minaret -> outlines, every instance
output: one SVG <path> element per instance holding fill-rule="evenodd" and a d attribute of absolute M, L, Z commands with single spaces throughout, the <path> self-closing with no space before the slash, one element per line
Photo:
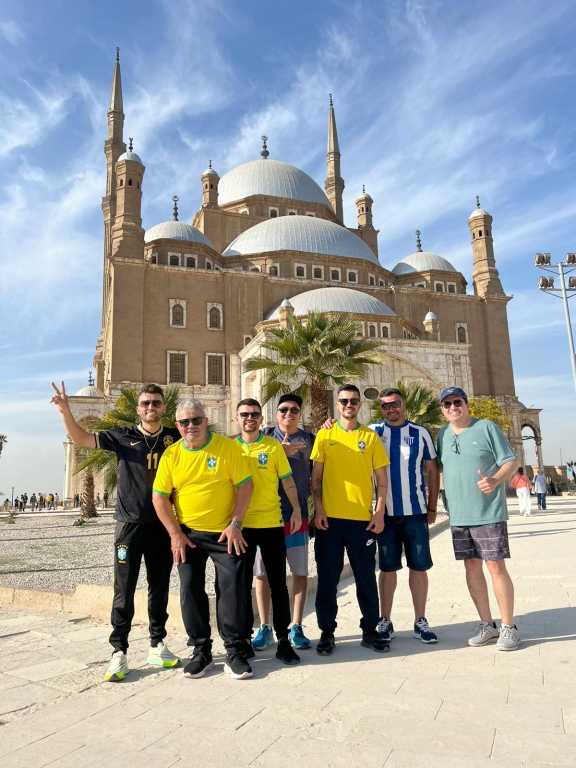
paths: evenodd
<path fill-rule="evenodd" d="M 372 250 L 378 258 L 378 232 L 373 225 L 373 213 L 372 215 L 373 200 L 369 194 L 365 192 L 365 187 L 363 184 L 362 189 L 362 193 L 355 202 L 357 207 L 358 229 L 353 231 L 360 236 Z"/>
<path fill-rule="evenodd" d="M 218 185 L 220 178 L 216 171 L 212 167 L 212 162 L 210 159 L 208 169 L 201 175 L 202 189 L 202 207 L 207 208 L 218 208 Z"/>
<path fill-rule="evenodd" d="M 501 283 L 495 261 L 492 232 L 492 217 L 488 212 L 480 207 L 479 197 L 476 196 L 477 206 L 468 219 L 468 225 L 470 229 L 473 255 L 473 271 L 472 276 L 475 294 L 482 297 L 491 296 L 505 296 Z"/>
<path fill-rule="evenodd" d="M 144 230 L 142 226 L 141 214 L 142 182 L 145 168 L 139 156 L 133 150 L 131 137 L 128 150 L 120 156 L 116 165 L 117 186 L 116 190 L 117 202 L 117 211 L 112 230 L 112 255 L 119 258 L 143 259 L 144 251 Z"/>
<path fill-rule="evenodd" d="M 327 178 L 325 182 L 325 190 L 339 222 L 344 224 L 343 213 L 343 204 L 342 199 L 344 187 L 344 181 L 340 175 L 340 160 L 341 156 L 339 148 L 335 116 L 332 98 L 332 93 L 329 97 L 330 102 L 329 111 L 327 152 L 326 156 L 327 160 Z"/>
<path fill-rule="evenodd" d="M 105 142 L 104 149 L 107 165 L 106 193 L 102 200 L 102 207 L 104 218 L 105 235 L 104 240 L 104 252 L 105 258 L 110 256 L 112 251 L 112 239 L 111 230 L 116 214 L 116 164 L 120 155 L 126 152 L 126 145 L 123 140 L 123 134 L 124 120 L 121 75 L 119 57 L 119 48 L 117 48 L 108 118 L 108 138 Z"/>

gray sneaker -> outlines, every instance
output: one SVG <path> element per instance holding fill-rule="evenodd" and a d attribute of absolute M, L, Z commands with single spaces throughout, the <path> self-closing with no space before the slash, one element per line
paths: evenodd
<path fill-rule="evenodd" d="M 477 626 L 477 630 L 475 635 L 468 639 L 468 643 L 470 646 L 477 647 L 483 646 L 496 641 L 500 636 L 499 630 L 492 624 L 488 624 L 484 622 L 480 622 Z"/>
<path fill-rule="evenodd" d="M 496 645 L 497 650 L 506 651 L 511 651 L 516 650 L 519 646 L 521 641 L 519 636 L 519 632 L 516 626 L 509 626 L 501 625 L 499 632 L 499 638 Z"/>

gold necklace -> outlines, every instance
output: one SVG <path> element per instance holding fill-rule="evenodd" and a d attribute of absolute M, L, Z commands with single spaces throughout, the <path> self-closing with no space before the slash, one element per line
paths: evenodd
<path fill-rule="evenodd" d="M 152 448 L 148 442 L 148 439 L 146 435 L 146 431 L 140 424 L 141 431 L 143 435 L 150 454 L 152 454 L 158 442 L 160 435 L 162 431 L 162 425 L 159 429 L 156 434 L 156 438 Z M 152 437 L 152 435 L 149 436 Z"/>

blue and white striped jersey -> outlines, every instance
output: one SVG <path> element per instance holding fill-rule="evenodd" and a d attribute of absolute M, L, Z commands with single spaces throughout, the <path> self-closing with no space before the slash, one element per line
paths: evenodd
<path fill-rule="evenodd" d="M 423 471 L 423 462 L 434 459 L 437 455 L 431 435 L 425 427 L 407 421 L 401 426 L 390 426 L 385 422 L 368 425 L 380 436 L 391 462 L 387 468 L 388 474 L 388 487 L 386 503 L 386 514 L 393 516 L 427 514 L 427 503 Z"/>

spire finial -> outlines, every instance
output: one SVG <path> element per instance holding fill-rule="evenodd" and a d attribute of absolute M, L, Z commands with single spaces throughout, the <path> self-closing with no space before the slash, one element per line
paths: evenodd
<path fill-rule="evenodd" d="M 421 242 L 420 238 L 421 232 L 418 230 L 416 230 L 415 233 L 416 234 L 416 238 L 417 252 L 422 252 Z"/>
<path fill-rule="evenodd" d="M 173 210 L 173 219 L 174 221 L 178 221 L 178 207 L 177 205 L 179 198 L 176 194 L 172 198 L 172 199 L 174 203 Z"/>
<path fill-rule="evenodd" d="M 363 183 L 362 188 L 362 193 L 365 194 L 365 186 Z"/>
<path fill-rule="evenodd" d="M 119 63 L 120 57 L 119 59 L 120 48 L 118 47 L 116 47 L 116 62 Z"/>
<path fill-rule="evenodd" d="M 478 194 L 476 197 L 476 206 L 479 210 L 480 206 L 481 208 L 480 204 L 480 200 Z"/>
<path fill-rule="evenodd" d="M 94 386 L 95 382 L 92 376 L 92 371 L 89 371 L 88 382 L 88 386 Z"/>
<path fill-rule="evenodd" d="M 329 104 L 330 108 L 333 108 L 333 98 L 331 92 L 329 95 Z"/>
<path fill-rule="evenodd" d="M 209 169 L 212 169 L 212 162 L 210 158 L 209 163 Z"/>
<path fill-rule="evenodd" d="M 133 150 L 133 137 L 129 137 L 129 146 L 128 148 L 131 153 Z"/>
<path fill-rule="evenodd" d="M 263 142 L 263 147 L 261 152 L 260 153 L 263 159 L 267 159 L 270 153 L 269 152 L 267 148 L 267 143 L 268 137 L 262 134 L 261 138 Z"/>

